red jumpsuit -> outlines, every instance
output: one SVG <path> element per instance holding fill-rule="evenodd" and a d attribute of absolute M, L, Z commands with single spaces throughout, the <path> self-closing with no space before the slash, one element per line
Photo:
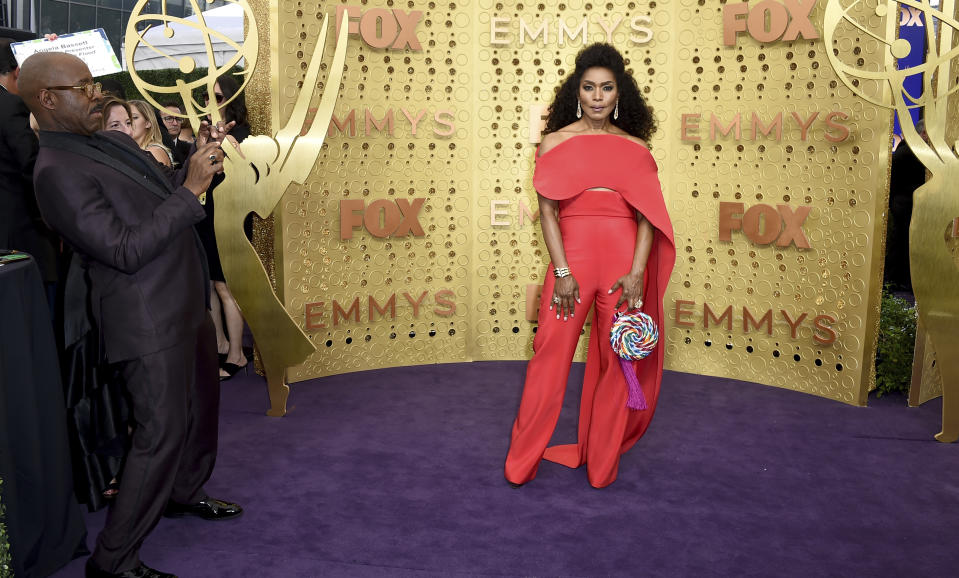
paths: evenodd
<path fill-rule="evenodd" d="M 538 194 L 559 202 L 560 228 L 567 260 L 580 288 L 581 304 L 577 304 L 575 317 L 565 321 L 556 319 L 556 310 L 549 310 L 555 280 L 551 263 L 542 294 L 533 357 L 528 364 L 526 380 L 506 462 L 505 475 L 508 481 L 522 485 L 534 478 L 542 458 L 575 468 L 587 463 L 588 482 L 595 487 L 604 487 L 616 480 L 620 455 L 629 449 L 646 431 L 655 409 L 661 380 L 664 348 L 659 345 L 649 357 L 633 364 L 649 408 L 637 412 L 626 407 L 627 387 L 618 359 L 608 342 L 615 305 L 621 293 L 607 294 L 617 279 L 628 273 L 632 265 L 637 229 L 636 210 L 652 223 L 655 233 L 644 280 L 644 309 L 663 331 L 663 296 L 675 259 L 673 234 L 657 175 L 657 167 L 647 148 L 623 137 L 608 135 L 581 135 L 564 141 L 537 159 L 533 182 Z M 547 448 L 561 409 L 569 370 L 583 323 L 594 304 L 595 308 L 581 400 L 577 443 Z"/>

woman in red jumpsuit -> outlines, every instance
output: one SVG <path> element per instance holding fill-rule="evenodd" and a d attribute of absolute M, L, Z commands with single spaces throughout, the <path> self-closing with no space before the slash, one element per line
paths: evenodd
<path fill-rule="evenodd" d="M 627 387 L 623 372 L 608 339 L 615 311 L 640 307 L 663 329 L 663 296 L 675 259 L 673 234 L 657 174 L 657 167 L 646 143 L 655 129 L 655 122 L 619 52 L 608 44 L 594 44 L 580 51 L 575 69 L 561 86 L 550 109 L 545 135 L 537 152 L 534 186 L 538 193 L 542 231 L 552 261 L 543 289 L 533 356 L 528 365 L 525 385 L 505 466 L 505 477 L 515 488 L 533 479 L 543 458 L 575 469 L 585 463 L 590 485 L 601 489 L 616 480 L 620 456 L 644 434 L 655 409 L 662 375 L 663 347 L 657 347 L 649 357 L 633 364 L 648 405 L 644 411 L 626 408 Z M 559 415 L 572 359 L 588 311 L 595 306 L 580 407 L 578 443 L 547 448 Z"/>

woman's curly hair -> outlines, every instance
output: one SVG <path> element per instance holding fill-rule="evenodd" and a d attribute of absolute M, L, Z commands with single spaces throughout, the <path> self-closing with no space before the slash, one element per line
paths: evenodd
<path fill-rule="evenodd" d="M 576 112 L 580 83 L 585 70 L 595 67 L 608 69 L 613 73 L 619 94 L 619 112 L 618 119 L 609 118 L 610 122 L 627 133 L 648 142 L 656 128 L 655 120 L 640 92 L 635 79 L 626 71 L 623 57 L 617 49 L 606 43 L 597 43 L 586 47 L 577 54 L 574 70 L 561 84 L 550 107 L 544 134 L 555 132 L 577 120 Z"/>

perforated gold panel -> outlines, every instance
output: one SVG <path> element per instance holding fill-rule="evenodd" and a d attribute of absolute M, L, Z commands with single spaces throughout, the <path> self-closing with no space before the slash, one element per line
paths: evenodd
<path fill-rule="evenodd" d="M 288 192 L 282 204 L 278 233 L 282 243 L 285 298 L 288 309 L 298 315 L 319 352 L 289 374 L 291 382 L 322 375 L 379 367 L 465 360 L 469 322 L 472 182 L 470 126 L 469 55 L 471 43 L 469 1 L 456 6 L 432 3 L 358 3 L 339 15 L 358 30 L 351 32 L 346 71 L 330 131 L 308 186 Z M 276 59 L 280 81 L 279 117 L 288 117 L 296 82 L 302 78 L 323 11 L 335 13 L 336 5 L 289 1 L 278 8 L 281 49 Z M 423 50 L 406 50 L 374 46 L 401 37 L 409 31 Z M 341 208 L 355 219 L 347 239 L 341 238 Z M 423 11 L 417 22 L 409 14 Z"/>
<path fill-rule="evenodd" d="M 835 47 L 823 46 L 821 6 L 806 15 L 786 14 L 785 40 L 774 38 L 741 15 L 731 45 L 724 45 L 724 7 L 734 4 L 701 0 L 513 3 L 478 0 L 451 3 L 356 1 L 345 77 L 330 132 L 309 186 L 287 192 L 278 217 L 285 303 L 320 349 L 290 375 L 292 381 L 359 369 L 449 361 L 529 358 L 534 327 L 526 303 L 542 280 L 548 258 L 538 227 L 531 170 L 543 112 L 585 42 L 610 40 L 624 55 L 660 125 L 652 143 L 676 233 L 678 260 L 665 301 L 669 326 L 664 334 L 668 368 L 771 384 L 853 403 L 863 403 L 871 365 L 877 310 L 877 248 L 887 187 L 890 114 L 856 98 L 836 80 L 824 50 L 851 52 L 867 68 L 882 61 L 876 45 L 865 36 L 839 36 Z M 279 118 L 285 118 L 296 81 L 301 80 L 319 17 L 347 3 L 287 2 L 276 11 L 279 53 L 275 56 Z M 396 9 L 404 25 L 386 18 Z M 412 12 L 423 12 L 412 29 Z"/>
<path fill-rule="evenodd" d="M 865 403 L 866 383 L 870 377 L 876 316 L 874 272 L 883 223 L 878 220 L 885 204 L 888 178 L 889 113 L 856 99 L 836 78 L 823 51 L 832 49 L 855 55 L 861 68 L 879 70 L 883 60 L 877 43 L 864 35 L 840 36 L 836 46 L 825 47 L 820 39 L 762 44 L 742 33 L 734 47 L 723 47 L 720 32 L 708 24 L 720 18 L 724 7 L 716 2 L 683 12 L 690 27 L 681 34 L 675 69 L 677 113 L 721 116 L 723 127 L 700 129 L 702 140 L 678 150 L 671 207 L 680 257 L 672 280 L 673 297 L 693 302 L 676 308 L 694 326 L 672 328 L 668 335 L 668 367 L 763 382 L 852 403 Z M 758 205 L 810 208 L 802 228 L 811 247 L 786 246 L 733 233 L 727 243 L 712 234 L 723 202 L 742 203 L 747 212 Z M 720 136 L 736 114 L 742 114 L 742 139 Z M 780 114 L 784 115 L 781 142 L 762 134 Z M 732 322 L 716 323 L 710 312 L 718 316 L 731 305 Z M 811 12 L 811 24 L 822 30 L 821 6 Z M 771 312 L 773 325 L 755 329 L 755 322 Z M 861 89 L 877 95 L 882 86 L 876 83 Z M 688 1 L 687 8 L 704 4 Z"/>
<path fill-rule="evenodd" d="M 531 346 L 535 323 L 536 291 L 542 284 L 549 258 L 536 218 L 537 198 L 531 182 L 536 147 L 542 127 L 542 118 L 563 78 L 573 70 L 576 53 L 584 46 L 583 35 L 591 42 L 609 40 L 621 50 L 660 124 L 668 122 L 670 83 L 667 66 L 674 38 L 671 10 L 655 10 L 656 38 L 650 43 L 647 32 L 634 30 L 633 26 L 648 29 L 650 9 L 644 2 L 587 2 L 579 1 L 519 4 L 481 0 L 478 24 L 485 33 L 479 35 L 477 79 L 477 169 L 477 235 L 474 253 L 478 266 L 475 282 L 473 355 L 475 359 L 527 359 L 532 353 Z M 661 132 L 654 141 L 653 155 L 661 166 L 668 161 L 671 142 Z M 575 358 L 583 361 L 588 333 L 585 329 Z M 664 190 L 669 192 L 669 174 L 663 172 Z M 490 30 L 501 30 L 494 37 Z M 537 40 L 529 40 L 538 31 Z"/>

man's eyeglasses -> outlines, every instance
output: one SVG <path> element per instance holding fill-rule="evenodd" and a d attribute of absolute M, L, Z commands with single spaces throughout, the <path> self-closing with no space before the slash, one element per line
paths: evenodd
<path fill-rule="evenodd" d="M 224 95 L 221 93 L 215 93 L 214 95 L 216 103 L 221 104 L 223 103 L 224 99 Z M 209 95 L 205 95 L 204 97 L 205 101 L 209 102 Z"/>
<path fill-rule="evenodd" d="M 88 98 L 93 98 L 97 93 L 102 94 L 102 90 L 101 83 L 97 82 L 91 82 L 73 86 L 56 86 L 46 87 L 46 90 L 80 90 L 84 92 Z"/>
<path fill-rule="evenodd" d="M 162 116 L 161 119 L 164 123 L 168 123 L 172 122 L 179 123 L 181 122 L 181 119 L 177 117 L 171 116 Z"/>

